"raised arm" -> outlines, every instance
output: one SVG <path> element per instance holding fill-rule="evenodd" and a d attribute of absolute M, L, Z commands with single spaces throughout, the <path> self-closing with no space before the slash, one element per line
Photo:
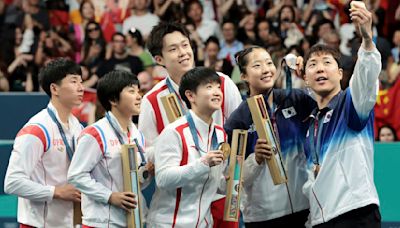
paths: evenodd
<path fill-rule="evenodd" d="M 362 43 L 358 53 L 358 58 L 350 83 L 350 91 L 353 105 L 358 116 L 361 120 L 368 117 L 375 104 L 378 87 L 378 78 L 382 67 L 380 54 L 372 40 L 372 14 L 364 7 L 362 2 L 355 2 L 353 1 L 350 15 L 358 30 L 362 38 Z"/>

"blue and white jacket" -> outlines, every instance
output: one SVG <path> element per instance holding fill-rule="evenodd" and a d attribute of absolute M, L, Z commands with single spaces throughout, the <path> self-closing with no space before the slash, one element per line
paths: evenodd
<path fill-rule="evenodd" d="M 349 211 L 372 204 L 380 205 L 373 178 L 374 166 L 373 145 L 374 141 L 373 130 L 373 109 L 376 99 L 378 87 L 378 78 L 381 68 L 381 55 L 375 47 L 373 51 L 366 51 L 361 47 L 358 52 L 358 58 L 350 84 L 349 88 L 336 95 L 324 109 L 320 110 L 316 109 L 310 116 L 309 125 L 305 149 L 306 149 L 309 178 L 303 189 L 310 202 L 311 225 L 321 224 Z M 320 169 L 316 179 L 313 171 L 314 163 L 320 163 Z M 314 149 L 310 140 L 314 141 Z"/>
<path fill-rule="evenodd" d="M 315 101 L 303 91 L 294 89 L 291 93 L 287 95 L 285 90 L 277 90 L 273 89 L 273 101 L 275 108 L 273 114 L 267 104 L 267 107 L 270 118 L 275 120 L 278 129 L 283 161 L 288 177 L 288 184 L 274 185 L 268 167 L 265 163 L 258 165 L 255 159 L 254 148 L 258 137 L 247 102 L 245 101 L 234 111 L 227 121 L 224 127 L 230 139 L 234 129 L 244 129 L 249 131 L 246 152 L 246 159 L 244 163 L 242 176 L 243 182 L 243 190 L 241 198 L 241 208 L 245 222 L 257 222 L 270 220 L 304 210 L 309 208 L 308 199 L 302 194 L 302 186 L 307 181 L 306 158 L 304 150 L 305 137 L 308 125 L 304 121 L 316 106 Z M 264 95 L 265 102 L 269 99 Z"/>

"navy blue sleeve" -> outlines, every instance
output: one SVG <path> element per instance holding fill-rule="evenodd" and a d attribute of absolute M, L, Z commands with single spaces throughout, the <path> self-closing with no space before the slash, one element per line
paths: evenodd
<path fill-rule="evenodd" d="M 250 112 L 248 108 L 247 101 L 243 101 L 239 106 L 230 116 L 227 120 L 224 125 L 224 129 L 228 136 L 228 142 L 231 143 L 233 131 L 235 129 L 242 129 L 247 130 L 249 126 L 246 126 L 246 120 L 245 122 L 246 116 L 246 109 Z"/>
<path fill-rule="evenodd" d="M 352 99 L 351 93 L 349 89 L 348 89 L 344 92 L 346 92 L 345 105 L 345 116 L 347 123 L 348 127 L 356 131 L 360 131 L 365 127 L 368 122 L 373 111 L 371 110 L 369 114 L 368 118 L 360 118 L 360 116 L 357 112 L 354 106 Z"/>

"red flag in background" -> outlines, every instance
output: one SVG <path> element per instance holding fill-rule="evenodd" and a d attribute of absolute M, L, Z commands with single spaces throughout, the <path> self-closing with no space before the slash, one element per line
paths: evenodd
<path fill-rule="evenodd" d="M 400 104 L 399 106 L 400 100 L 400 79 L 397 79 L 395 83 L 391 88 L 384 90 L 380 90 L 376 105 L 374 109 L 375 113 L 375 121 L 374 125 L 375 131 L 375 135 L 377 135 L 378 129 L 382 126 L 387 124 L 392 126 L 396 131 L 398 138 L 400 138 Z"/>
<path fill-rule="evenodd" d="M 95 112 L 97 97 L 96 90 L 88 88 L 86 88 L 84 92 L 83 99 L 83 100 L 80 106 L 73 108 L 72 113 L 75 117 L 77 117 L 80 122 L 85 126 L 92 124 L 95 120 Z"/>

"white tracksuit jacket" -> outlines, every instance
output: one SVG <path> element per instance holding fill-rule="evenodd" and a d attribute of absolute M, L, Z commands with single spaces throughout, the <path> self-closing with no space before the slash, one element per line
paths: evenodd
<path fill-rule="evenodd" d="M 70 162 L 60 133 L 58 128 L 49 115 L 45 108 L 29 120 L 19 132 L 15 139 L 5 179 L 4 187 L 5 193 L 18 195 L 18 222 L 27 225 L 35 227 L 73 227 L 73 203 L 68 201 L 53 199 L 55 187 L 67 184 L 67 173 Z M 72 140 L 76 141 L 82 129 L 81 123 L 72 115 L 69 118 L 69 127 L 62 126 L 70 146 L 72 144 Z M 57 119 L 61 122 L 53 105 L 50 102 L 48 106 L 55 114 Z"/>
<path fill-rule="evenodd" d="M 317 151 L 320 167 L 319 174 L 314 179 L 313 169 L 313 154 L 310 148 L 310 137 L 314 135 L 308 131 L 306 140 L 305 149 L 308 161 L 308 168 L 309 176 L 308 181 L 304 184 L 303 191 L 310 201 L 311 225 L 321 224 L 349 211 L 373 204 L 379 205 L 379 200 L 374 181 L 374 157 L 373 145 L 374 141 L 373 126 L 373 108 L 375 104 L 378 88 L 378 79 L 381 68 L 381 57 L 379 51 L 375 48 L 371 51 L 367 51 L 360 47 L 358 54 L 358 59 L 350 83 L 349 88 L 333 97 L 323 113 L 317 114 L 317 110 L 310 116 L 312 119 L 311 123 L 319 122 L 316 135 L 322 135 Z"/>
<path fill-rule="evenodd" d="M 68 174 L 68 178 L 69 182 L 75 185 L 82 193 L 82 202 L 83 224 L 88 226 L 97 227 L 126 227 L 126 214 L 124 210 L 109 204 L 108 201 L 112 192 L 123 192 L 123 181 L 121 157 L 121 145 L 114 131 L 106 117 L 104 117 L 92 125 L 84 129 L 79 138 L 77 147 Z M 134 144 L 133 138 L 136 138 L 141 146 L 145 144 L 143 135 L 137 129 L 132 122 L 129 127 L 129 140 L 130 144 Z M 124 142 L 128 142 L 128 134 L 123 132 L 114 115 L 110 111 L 108 114 L 117 127 L 117 130 L 123 138 Z M 146 210 L 144 199 L 140 193 L 140 198 L 142 205 L 142 209 Z M 146 182 L 141 187 L 145 187 Z M 138 156 L 140 165 L 140 156 Z"/>
<path fill-rule="evenodd" d="M 150 160 L 154 160 L 153 156 L 154 145 L 155 141 L 161 132 L 169 123 L 166 113 L 160 98 L 170 94 L 170 92 L 167 87 L 166 78 L 154 86 L 143 98 L 141 106 L 141 112 L 139 116 L 139 123 L 138 128 L 144 135 L 146 139 L 146 151 L 149 155 Z M 213 115 L 214 122 L 223 127 L 224 122 L 230 115 L 240 104 L 242 100 L 241 96 L 237 87 L 229 77 L 221 73 L 218 73 L 221 80 L 221 89 L 224 97 L 221 109 L 216 111 Z M 179 85 L 175 84 L 173 80 L 170 79 L 173 88 L 179 95 Z M 186 109 L 186 106 L 182 99 L 178 96 L 178 100 L 181 100 Z"/>
<path fill-rule="evenodd" d="M 202 154 L 196 150 L 193 138 L 190 131 L 186 117 L 184 116 L 167 126 L 164 131 L 160 135 L 155 147 L 155 166 L 157 187 L 151 203 L 147 220 L 148 222 L 148 227 L 212 227 L 213 222 L 210 209 L 210 205 L 215 198 L 216 193 L 218 189 L 225 180 L 223 176 L 224 165 L 222 164 L 210 168 L 210 167 L 201 161 Z M 221 127 L 213 123 L 211 127 L 190 111 L 199 134 L 199 146 L 204 151 L 209 151 L 213 132 L 216 131 L 217 135 L 218 143 L 226 141 L 226 135 Z"/>

